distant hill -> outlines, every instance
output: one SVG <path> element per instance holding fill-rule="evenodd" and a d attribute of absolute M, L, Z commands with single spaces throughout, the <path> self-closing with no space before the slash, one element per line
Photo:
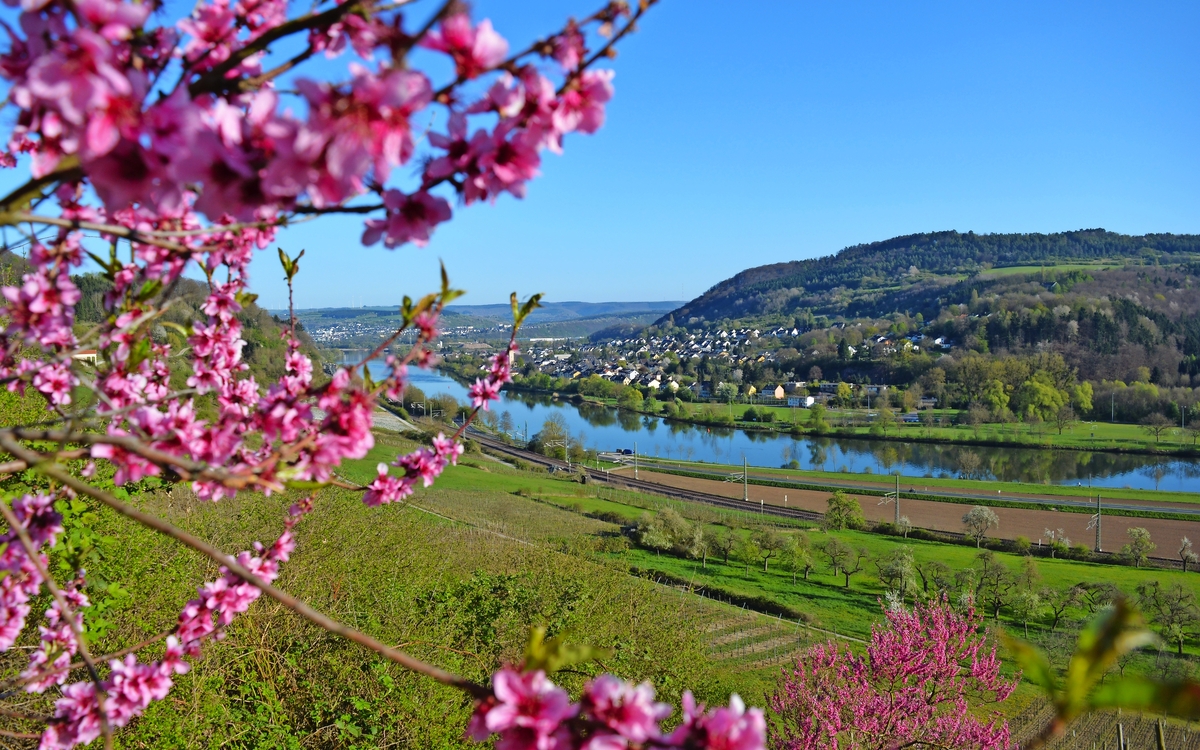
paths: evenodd
<path fill-rule="evenodd" d="M 543 302 L 542 307 L 532 313 L 527 320 L 529 324 L 557 322 L 599 318 L 616 318 L 666 312 L 678 307 L 682 301 L 642 302 L 602 302 L 596 303 L 567 301 L 569 302 Z M 503 323 L 512 321 L 511 307 L 507 304 L 493 305 L 450 305 L 446 311 L 452 313 L 490 319 Z"/>
<path fill-rule="evenodd" d="M 667 312 L 680 306 L 684 302 L 676 300 L 656 302 L 543 302 L 541 307 L 529 316 L 527 323 L 546 323 L 601 318 L 618 318 Z M 445 315 L 455 318 L 454 325 L 477 325 L 489 321 L 493 323 L 509 323 L 512 319 L 511 307 L 507 304 L 485 305 L 451 305 L 446 308 Z M 372 307 L 316 308 L 298 309 L 297 313 L 302 319 L 328 321 L 377 316 L 388 317 L 397 314 L 396 306 L 370 306 Z M 286 310 L 271 311 L 286 314 Z"/>
<path fill-rule="evenodd" d="M 522 338 L 583 338 L 602 330 L 641 330 L 668 311 L 680 305 L 679 301 L 658 302 L 549 302 L 531 314 L 522 329 Z M 391 333 L 401 323 L 397 307 L 363 307 L 359 308 L 316 308 L 297 310 L 297 317 L 322 345 L 337 348 L 355 348 L 373 346 Z M 490 305 L 454 305 L 447 307 L 441 321 L 443 329 L 452 333 L 454 329 L 472 327 L 480 331 L 464 335 L 507 336 L 504 332 L 496 333 L 496 325 L 511 323 L 512 317 L 511 307 L 506 304 Z M 481 333 L 490 328 L 491 334 Z"/>
<path fill-rule="evenodd" d="M 980 234 L 949 231 L 916 234 L 845 248 L 832 256 L 754 267 L 718 284 L 699 297 L 676 308 L 655 323 L 687 326 L 724 321 L 783 320 L 803 310 L 817 315 L 878 316 L 896 312 L 936 312 L 944 289 L 979 274 L 999 273 L 1005 268 L 1037 271 L 1040 266 L 1061 266 L 1075 262 L 1102 267 L 1104 263 L 1150 262 L 1179 263 L 1200 258 L 1200 235 L 1151 234 L 1142 236 L 1121 235 L 1100 228 L 1050 234 Z"/>

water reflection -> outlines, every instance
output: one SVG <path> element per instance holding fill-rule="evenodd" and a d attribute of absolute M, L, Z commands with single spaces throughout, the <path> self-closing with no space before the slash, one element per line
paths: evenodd
<path fill-rule="evenodd" d="M 633 449 L 635 441 L 641 455 L 739 464 L 744 457 L 752 465 L 776 467 L 794 461 L 803 469 L 883 473 L 898 471 L 909 477 L 953 477 L 1182 491 L 1200 492 L 1200 462 L 1196 460 L 1139 455 L 991 446 L 972 446 L 865 440 L 830 437 L 802 437 L 773 433 L 748 433 L 739 430 L 692 425 L 585 403 L 576 404 L 542 394 L 504 392 L 496 411 L 510 411 L 516 433 L 535 433 L 551 413 L 562 414 L 572 434 L 584 434 L 587 445 L 598 450 Z M 413 369 L 410 380 L 432 398 L 441 392 L 466 402 L 466 387 L 447 377 Z M 382 367 L 372 375 L 383 377 Z"/>

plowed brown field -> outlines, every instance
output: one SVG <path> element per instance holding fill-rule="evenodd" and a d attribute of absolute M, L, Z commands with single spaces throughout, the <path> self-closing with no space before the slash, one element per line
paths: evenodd
<path fill-rule="evenodd" d="M 1009 539 L 1024 535 L 1036 544 L 1038 540 L 1047 541 L 1046 530 L 1061 528 L 1072 542 L 1094 546 L 1095 532 L 1087 528 L 1090 518 L 1089 514 L 1028 509 L 993 507 L 1000 520 L 999 527 L 990 531 L 990 536 Z M 1136 518 L 1105 515 L 1102 524 L 1102 550 L 1116 552 L 1128 539 L 1126 530 L 1131 527 L 1145 527 L 1158 546 L 1155 556 L 1171 559 L 1183 535 L 1200 543 L 1200 521 L 1183 521 L 1148 518 Z M 907 516 L 914 526 L 941 531 L 963 532 L 962 517 L 971 506 L 964 504 L 902 499 L 901 514 Z M 829 493 L 751 485 L 749 491 L 751 510 L 761 503 L 824 512 Z M 639 479 L 674 487 L 740 499 L 743 494 L 742 484 L 673 475 L 641 470 Z M 879 497 L 851 494 L 859 499 L 867 519 L 873 521 L 892 521 L 895 511 L 890 502 L 881 506 Z"/>

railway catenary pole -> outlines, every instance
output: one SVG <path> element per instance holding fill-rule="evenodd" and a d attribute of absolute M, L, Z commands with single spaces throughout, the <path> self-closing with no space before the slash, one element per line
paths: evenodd
<path fill-rule="evenodd" d="M 897 471 L 896 478 L 895 514 L 895 526 L 899 529 L 900 519 L 900 473 Z"/>
<path fill-rule="evenodd" d="M 1101 530 L 1102 518 L 1101 495 L 1098 494 L 1096 504 L 1096 522 L 1095 545 L 1095 552 L 1102 552 L 1102 541 Z"/>
<path fill-rule="evenodd" d="M 748 475 L 747 460 L 744 455 L 743 460 L 743 500 L 748 502 Z"/>

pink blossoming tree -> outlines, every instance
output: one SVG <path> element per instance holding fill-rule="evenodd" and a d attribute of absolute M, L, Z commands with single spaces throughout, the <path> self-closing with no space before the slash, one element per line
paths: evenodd
<path fill-rule="evenodd" d="M 522 198 L 547 152 L 561 154 L 567 134 L 596 132 L 613 92 L 613 71 L 597 69 L 655 2 L 613 0 L 589 16 L 514 52 L 488 20 L 475 21 L 459 1 L 427 7 L 413 0 L 320 0 L 297 15 L 285 0 L 200 0 L 188 16 L 172 20 L 157 0 L 5 0 L 15 15 L 0 62 L 11 128 L 0 163 L 29 177 L 0 201 L 0 228 L 25 237 L 29 270 L 17 285 L 0 289 L 0 385 L 43 393 L 51 411 L 31 425 L 0 427 L 1 475 L 33 469 L 52 481 L 50 491 L 0 503 L 7 526 L 0 554 L 0 651 L 11 649 L 30 620 L 31 602 L 45 591 L 53 601 L 38 623 L 39 643 L 10 685 L 27 692 L 60 694 L 39 735 L 41 748 L 65 748 L 104 739 L 167 695 L 176 676 L 263 594 L 311 621 L 410 669 L 466 691 L 478 706 L 467 733 L 506 748 L 708 747 L 753 750 L 766 742 L 763 715 L 738 701 L 710 711 L 686 701 L 682 725 L 669 734 L 659 725 L 671 709 L 655 701 L 651 688 L 601 676 L 573 703 L 537 663 L 500 670 L 488 687 L 445 672 L 323 615 L 272 584 L 294 549 L 293 528 L 313 509 L 312 495 L 292 505 L 275 542 L 231 556 L 96 487 L 93 459 L 112 463 L 117 485 L 155 475 L 189 483 L 197 497 L 215 503 L 245 490 L 269 494 L 335 485 L 359 491 L 369 507 L 402 502 L 418 483 L 428 487 L 461 453 L 461 429 L 393 462 L 364 488 L 338 478 L 337 467 L 373 448 L 372 415 L 377 397 L 402 393 L 409 366 L 431 367 L 439 313 L 457 294 L 443 274 L 441 290 L 402 305 L 404 325 L 364 360 L 320 383 L 297 340 L 294 314 L 286 334 L 286 372 L 277 382 L 259 383 L 247 373 L 239 311 L 250 302 L 248 267 L 253 253 L 269 246 L 279 228 L 328 213 L 363 215 L 363 244 L 423 246 L 456 209 L 506 193 Z M 181 607 L 176 624 L 158 638 L 163 655 L 148 660 L 141 646 L 108 656 L 90 653 L 81 615 L 90 604 L 78 580 L 59 582 L 49 573 L 47 552 L 64 531 L 54 502 L 85 495 L 218 561 L 221 573 Z M 182 329 L 185 348 L 154 341 L 150 335 L 187 271 L 208 278 L 203 318 Z M 111 284 L 99 324 L 81 333 L 74 320 L 81 296 L 71 277 L 88 256 Z M 509 379 L 517 329 L 538 298 L 519 306 L 514 294 L 514 339 L 470 390 L 474 409 L 486 409 Z M 448 59 L 453 71 L 442 80 L 413 66 L 409 54 L 419 47 Z M 385 357 L 389 376 L 373 384 L 364 366 Z M 390 353 L 403 331 L 416 330 L 416 344 L 402 354 Z M 217 418 L 200 418 L 196 399 L 215 399 Z M 290 289 L 300 264 L 279 251 Z M 172 388 L 170 375 L 183 362 L 187 387 Z M 99 350 L 95 365 L 82 365 L 84 349 Z M 76 402 L 82 388 L 95 395 L 89 405 Z M 8 718 L 39 720 L 7 710 Z"/>
<path fill-rule="evenodd" d="M 1016 680 L 1003 679 L 995 648 L 987 648 L 979 630 L 982 618 L 972 609 L 959 614 L 947 602 L 934 600 L 909 610 L 887 609 L 885 622 L 874 627 L 864 656 L 858 656 L 832 642 L 810 648 L 791 668 L 784 669 L 778 690 L 770 699 L 770 707 L 778 716 L 780 730 L 772 740 L 777 750 L 888 750 L 892 748 L 946 748 L 988 750 L 1011 747 L 1007 724 L 995 716 L 990 722 L 978 719 L 973 704 L 1004 701 L 1016 687 Z"/>

